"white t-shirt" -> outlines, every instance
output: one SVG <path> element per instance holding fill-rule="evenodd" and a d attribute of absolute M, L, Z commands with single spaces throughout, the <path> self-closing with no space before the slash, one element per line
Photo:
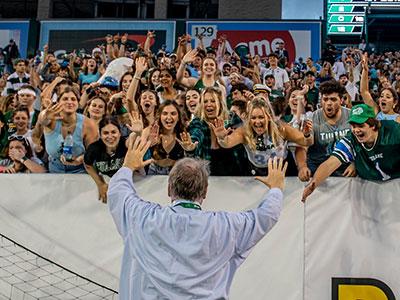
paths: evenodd
<path fill-rule="evenodd" d="M 265 76 L 271 74 L 274 76 L 275 80 L 275 84 L 274 89 L 280 90 L 284 90 L 284 84 L 287 82 L 289 82 L 289 78 L 286 70 L 283 69 L 279 67 L 274 68 L 276 69 L 269 68 L 265 70 L 263 77 L 263 83 L 266 84 L 265 81 Z"/>

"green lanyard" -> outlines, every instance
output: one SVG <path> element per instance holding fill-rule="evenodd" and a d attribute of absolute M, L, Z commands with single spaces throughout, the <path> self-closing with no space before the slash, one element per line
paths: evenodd
<path fill-rule="evenodd" d="M 173 206 L 181 206 L 185 208 L 187 208 L 201 210 L 201 206 L 196 203 L 190 202 L 191 203 L 186 202 L 183 202 L 179 203 Z"/>

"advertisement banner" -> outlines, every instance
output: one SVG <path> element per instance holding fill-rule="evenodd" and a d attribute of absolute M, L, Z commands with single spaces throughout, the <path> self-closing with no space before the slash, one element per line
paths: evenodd
<path fill-rule="evenodd" d="M 90 51 L 99 45 L 105 44 L 105 38 L 107 34 L 128 34 L 128 42 L 132 49 L 136 49 L 138 44 L 144 44 L 146 37 L 148 31 L 155 31 L 156 36 L 151 47 L 152 51 L 156 53 L 159 49 L 164 48 L 168 51 L 173 50 L 175 43 L 175 21 L 155 21 L 151 22 L 147 21 L 118 21 L 113 21 L 41 21 L 40 48 L 47 44 L 52 51 L 57 51 L 64 50 L 68 52 L 75 50 L 83 49 Z"/>
<path fill-rule="evenodd" d="M 305 211 L 305 249 L 304 253 L 305 275 L 304 299 L 309 300 L 329 299 L 334 300 L 395 300 L 400 298 L 400 204 L 399 200 L 400 190 L 400 181 L 396 180 L 379 183 L 363 180 L 356 178 L 351 180 L 330 178 L 327 182 L 318 188 L 307 201 Z"/>
<path fill-rule="evenodd" d="M 196 22 L 187 22 L 187 31 L 193 38 L 193 46 L 197 47 L 198 40 L 194 38 L 197 35 L 203 35 L 203 42 L 206 48 L 210 46 L 218 48 L 218 41 L 222 36 L 226 36 L 227 42 L 227 50 L 230 52 L 243 46 L 248 49 L 249 54 L 264 57 L 278 49 L 279 42 L 284 42 L 289 55 L 289 63 L 300 57 L 306 58 L 311 56 L 315 60 L 320 57 L 321 37 L 321 22 L 260 22 L 222 21 L 206 21 Z"/>
<path fill-rule="evenodd" d="M 21 57 L 26 58 L 27 54 L 28 43 L 29 21 L 18 21 L 6 22 L 0 21 L 0 47 L 4 49 L 9 43 L 12 38 L 18 47 Z"/>

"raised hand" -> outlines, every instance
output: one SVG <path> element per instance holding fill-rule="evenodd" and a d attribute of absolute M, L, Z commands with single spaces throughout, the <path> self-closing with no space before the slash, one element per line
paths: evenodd
<path fill-rule="evenodd" d="M 124 33 L 126 34 L 122 35 L 121 39 L 121 43 L 125 44 L 128 40 L 128 33 Z"/>
<path fill-rule="evenodd" d="M 138 137 L 135 133 L 131 133 L 129 137 L 128 144 L 128 150 L 124 162 L 123 166 L 135 171 L 135 170 L 139 170 L 153 162 L 153 159 L 143 161 L 144 156 L 150 146 L 151 141 L 145 136 Z"/>
<path fill-rule="evenodd" d="M 179 143 L 184 150 L 190 152 L 195 150 L 197 146 L 198 142 L 197 141 L 193 143 L 191 138 L 190 134 L 186 132 L 182 132 L 180 135 L 181 140 L 176 137 L 177 142 Z"/>
<path fill-rule="evenodd" d="M 121 37 L 120 37 L 119 33 L 115 35 L 114 34 L 113 41 L 114 39 L 114 43 L 118 43 Z"/>
<path fill-rule="evenodd" d="M 148 31 L 147 33 L 147 37 L 149 38 L 153 38 L 157 35 L 155 35 L 155 31 Z"/>
<path fill-rule="evenodd" d="M 226 129 L 224 125 L 224 120 L 220 119 L 216 119 L 215 118 L 214 123 L 209 122 L 208 124 L 209 126 L 212 130 L 217 138 L 218 139 L 224 139 L 231 131 L 232 133 L 232 129 Z"/>
<path fill-rule="evenodd" d="M 126 125 L 130 131 L 135 133 L 139 135 L 143 130 L 143 126 L 142 117 L 138 112 L 131 111 L 133 112 L 129 113 L 130 124 L 126 124 Z"/>
<path fill-rule="evenodd" d="M 194 61 L 196 56 L 197 56 L 198 52 L 198 50 L 196 49 L 192 49 L 191 51 L 187 52 L 183 58 L 182 57 L 182 62 L 186 64 L 187 64 Z"/>
<path fill-rule="evenodd" d="M 313 121 L 311 120 L 305 119 L 307 120 L 304 120 L 302 128 L 302 133 L 303 131 L 304 136 L 308 137 L 311 133 L 312 135 L 313 127 Z"/>
<path fill-rule="evenodd" d="M 147 70 L 148 64 L 147 66 L 147 61 L 145 57 L 140 57 L 135 60 L 135 74 L 140 75 L 146 70 Z"/>
<path fill-rule="evenodd" d="M 283 158 L 274 157 L 273 160 L 271 157 L 268 161 L 268 176 L 266 177 L 257 177 L 254 179 L 258 180 L 266 185 L 271 189 L 274 188 L 278 188 L 282 190 L 284 189 L 284 185 L 285 175 L 288 164 L 287 162 L 283 163 Z"/>
<path fill-rule="evenodd" d="M 245 90 L 243 94 L 246 99 L 246 100 L 250 101 L 254 99 L 255 97 L 255 96 L 251 91 Z"/>
<path fill-rule="evenodd" d="M 107 44 L 111 44 L 113 41 L 113 36 L 112 35 L 108 35 L 105 37 L 106 41 Z"/>
<path fill-rule="evenodd" d="M 62 120 L 63 118 L 64 117 L 60 114 L 63 110 L 63 104 L 60 102 L 56 104 L 52 106 L 51 106 L 44 111 L 44 118 L 47 120 L 51 121 Z"/>

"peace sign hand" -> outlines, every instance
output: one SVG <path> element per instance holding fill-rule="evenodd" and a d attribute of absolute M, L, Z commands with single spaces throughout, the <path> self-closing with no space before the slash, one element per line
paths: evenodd
<path fill-rule="evenodd" d="M 180 141 L 176 136 L 176 140 L 181 146 L 185 151 L 190 152 L 194 151 L 196 148 L 198 143 L 197 141 L 193 143 L 191 138 L 190 134 L 186 132 L 182 132 L 180 135 Z"/>

